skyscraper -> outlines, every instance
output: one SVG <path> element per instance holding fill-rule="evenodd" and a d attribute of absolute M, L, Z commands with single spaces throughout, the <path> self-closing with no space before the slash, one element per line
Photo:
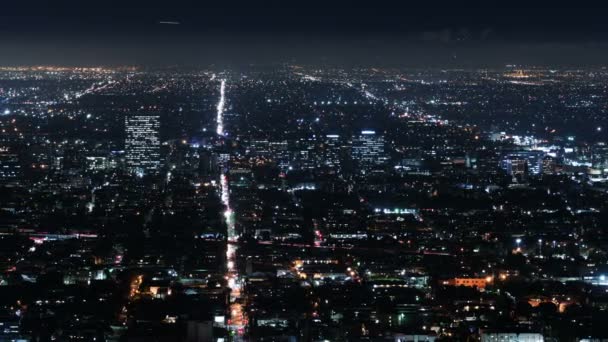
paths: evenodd
<path fill-rule="evenodd" d="M 352 159 L 361 166 L 382 166 L 387 160 L 385 152 L 385 144 L 384 137 L 371 130 L 363 130 L 360 135 L 358 135 L 353 138 L 352 149 Z"/>
<path fill-rule="evenodd" d="M 327 134 L 323 146 L 324 147 L 323 154 L 323 160 L 324 166 L 334 169 L 339 169 L 341 162 L 341 143 L 340 136 L 336 134 Z"/>
<path fill-rule="evenodd" d="M 160 167 L 160 139 L 159 135 L 160 125 L 160 117 L 156 115 L 134 115 L 125 117 L 126 142 L 125 140 L 126 156 L 126 165 L 129 172 L 136 174 L 140 176 L 157 173 Z"/>

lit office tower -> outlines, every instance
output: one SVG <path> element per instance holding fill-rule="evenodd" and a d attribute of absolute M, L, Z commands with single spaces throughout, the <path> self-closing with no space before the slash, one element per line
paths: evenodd
<path fill-rule="evenodd" d="M 526 159 L 519 156 L 511 156 L 504 158 L 501 162 L 501 167 L 508 175 L 516 177 L 525 177 L 528 172 L 528 165 Z"/>
<path fill-rule="evenodd" d="M 140 176 L 148 174 L 153 174 L 158 172 L 160 167 L 160 140 L 159 136 L 160 122 L 160 117 L 153 115 L 136 115 L 132 116 L 127 116 L 125 120 L 126 140 L 125 144 L 126 152 L 126 166 L 129 171 Z"/>
<path fill-rule="evenodd" d="M 352 147 L 352 160 L 362 166 L 379 166 L 384 164 L 387 160 L 385 152 L 385 145 L 384 136 L 375 133 L 375 131 L 365 130 L 353 138 Z"/>
<path fill-rule="evenodd" d="M 333 134 L 328 134 L 325 139 L 323 147 L 323 161 L 324 165 L 330 168 L 335 169 L 339 169 L 341 162 L 341 152 L 340 154 L 341 145 L 340 136 Z"/>
<path fill-rule="evenodd" d="M 541 151 L 512 151 L 514 152 L 509 152 L 503 155 L 499 165 L 509 176 L 525 176 L 531 174 L 537 175 L 542 173 L 543 169 L 543 161 L 544 153 Z"/>
<path fill-rule="evenodd" d="M 0 183 L 9 182 L 13 182 L 17 181 L 21 174 L 21 168 L 19 158 L 17 154 L 8 152 L 8 149 L 0 148 Z"/>

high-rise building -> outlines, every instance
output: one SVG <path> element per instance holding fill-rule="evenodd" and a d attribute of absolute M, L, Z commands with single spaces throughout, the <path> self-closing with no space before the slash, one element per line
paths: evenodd
<path fill-rule="evenodd" d="M 501 166 L 504 171 L 510 176 L 519 177 L 525 177 L 528 173 L 528 165 L 526 159 L 518 156 L 512 156 L 505 158 L 501 161 Z"/>
<path fill-rule="evenodd" d="M 108 156 L 87 156 L 86 159 L 87 169 L 93 171 L 104 171 L 115 167 L 116 165 L 115 161 L 111 160 Z"/>
<path fill-rule="evenodd" d="M 218 155 L 213 152 L 214 151 L 208 150 L 201 150 L 199 154 L 200 155 L 199 170 L 202 176 L 210 176 L 216 174 L 218 170 Z"/>
<path fill-rule="evenodd" d="M 21 173 L 21 166 L 18 154 L 10 153 L 8 150 L 0 149 L 0 182 L 7 182 L 16 181 L 20 177 Z"/>
<path fill-rule="evenodd" d="M 249 142 L 249 153 L 250 153 L 255 156 L 265 157 L 269 157 L 270 155 L 270 148 L 269 141 L 266 139 L 254 139 Z"/>
<path fill-rule="evenodd" d="M 541 174 L 543 170 L 543 161 L 544 153 L 541 151 L 515 151 L 504 154 L 500 163 L 500 167 L 509 175 L 526 175 L 530 174 L 537 175 Z"/>
<path fill-rule="evenodd" d="M 278 141 L 272 141 L 268 144 L 272 155 L 280 169 L 284 171 L 288 170 L 290 165 L 290 156 L 289 145 L 287 140 L 282 140 Z"/>
<path fill-rule="evenodd" d="M 352 160 L 362 166 L 380 166 L 385 164 L 387 160 L 385 152 L 385 144 L 384 137 L 374 131 L 368 130 L 363 130 L 361 133 L 353 138 L 352 147 Z"/>
<path fill-rule="evenodd" d="M 159 135 L 160 125 L 160 117 L 156 115 L 134 115 L 132 116 L 127 116 L 125 120 L 126 140 L 125 144 L 126 152 L 126 165 L 129 172 L 134 173 L 140 176 L 144 175 L 157 173 L 161 167 L 160 154 L 160 139 Z"/>
<path fill-rule="evenodd" d="M 545 156 L 542 160 L 542 173 L 545 174 L 552 174 L 555 172 L 556 166 L 556 159 L 553 157 L 549 156 Z"/>
<path fill-rule="evenodd" d="M 342 145 L 341 143 L 340 136 L 335 134 L 327 134 L 323 146 L 324 147 L 323 154 L 323 160 L 324 166 L 334 169 L 339 169 L 341 162 L 341 149 Z"/>
<path fill-rule="evenodd" d="M 599 142 L 591 147 L 591 157 L 592 167 L 600 169 L 608 170 L 608 144 L 603 142 Z"/>
<path fill-rule="evenodd" d="M 317 145 L 317 141 L 316 137 L 309 137 L 307 138 L 301 138 L 295 141 L 295 148 L 293 151 L 292 160 L 291 164 L 295 170 L 311 170 L 317 168 L 318 155 L 316 149 Z"/>

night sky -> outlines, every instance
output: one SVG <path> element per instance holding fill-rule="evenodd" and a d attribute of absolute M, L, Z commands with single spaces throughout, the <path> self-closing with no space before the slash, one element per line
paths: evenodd
<path fill-rule="evenodd" d="M 0 12 L 0 65 L 52 64 L 75 65 L 208 65 L 291 62 L 338 64 L 342 65 L 431 66 L 500 66 L 506 64 L 566 65 L 602 66 L 608 58 L 608 25 L 606 5 L 575 7 L 544 6 L 537 1 L 535 7 L 519 6 L 516 1 L 502 7 L 491 6 L 491 1 L 480 2 L 398 1 L 221 1 L 214 2 L 152 1 L 34 1 L 21 0 L 4 3 Z"/>

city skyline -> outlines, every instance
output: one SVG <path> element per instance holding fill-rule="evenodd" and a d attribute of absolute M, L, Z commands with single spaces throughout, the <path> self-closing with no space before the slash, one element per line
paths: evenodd
<path fill-rule="evenodd" d="M 197 3 L 149 1 L 47 2 L 27 0 L 3 4 L 0 19 L 0 341 L 209 342 L 275 341 L 516 342 L 593 342 L 608 340 L 608 60 L 608 25 L 602 5 L 563 6 L 475 3 L 322 2 L 318 1 Z"/>

